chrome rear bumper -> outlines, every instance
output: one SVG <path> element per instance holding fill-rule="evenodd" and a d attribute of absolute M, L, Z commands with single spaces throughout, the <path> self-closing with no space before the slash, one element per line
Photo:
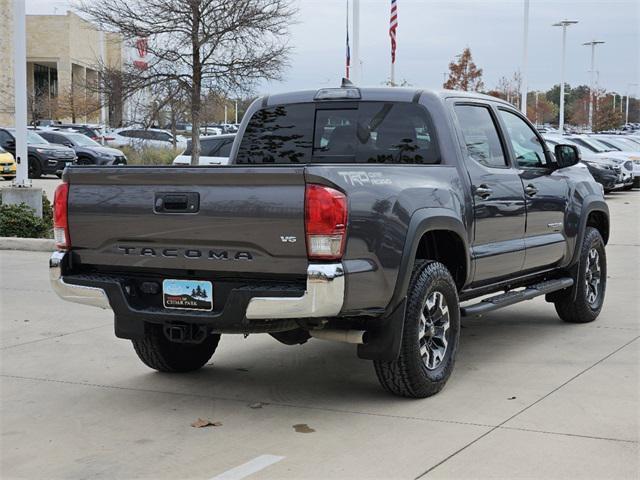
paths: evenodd
<path fill-rule="evenodd" d="M 336 264 L 312 264 L 308 266 L 305 293 L 300 297 L 254 297 L 250 299 L 246 309 L 246 319 L 286 319 L 324 317 L 333 317 L 338 315 L 343 306 L 345 290 L 344 268 L 340 262 Z M 107 309 L 111 308 L 106 292 L 101 288 L 69 284 L 63 280 L 61 268 L 67 252 L 54 252 L 50 258 L 49 264 L 50 280 L 52 288 L 60 298 L 72 302 Z"/>
<path fill-rule="evenodd" d="M 106 309 L 110 308 L 109 300 L 104 290 L 99 288 L 69 284 L 64 281 L 62 277 L 61 266 L 66 253 L 58 251 L 53 253 L 49 262 L 49 275 L 52 288 L 59 297 L 68 301 L 101 308 Z"/>
<path fill-rule="evenodd" d="M 306 286 L 306 290 L 303 296 L 290 298 L 276 297 L 255 297 L 250 300 L 246 310 L 246 319 L 286 319 L 320 317 L 330 317 L 337 316 L 342 308 L 345 288 L 344 271 L 342 263 L 335 264 L 312 264 L 308 266 Z"/>

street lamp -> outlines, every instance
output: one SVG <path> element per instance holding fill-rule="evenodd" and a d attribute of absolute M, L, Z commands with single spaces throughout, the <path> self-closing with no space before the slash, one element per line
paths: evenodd
<path fill-rule="evenodd" d="M 625 114 L 625 124 L 626 126 L 629 122 L 629 103 L 630 87 L 638 86 L 640 84 L 636 83 L 629 83 L 627 87 L 626 111 Z"/>
<path fill-rule="evenodd" d="M 560 135 L 564 134 L 564 104 L 565 88 L 564 84 L 565 70 L 566 48 L 566 30 L 568 26 L 579 23 L 576 21 L 564 20 L 552 25 L 562 27 L 563 31 L 562 38 L 561 82 L 560 89 L 559 121 L 559 125 Z"/>
<path fill-rule="evenodd" d="M 582 44 L 584 46 L 591 46 L 591 60 L 590 83 L 589 113 L 588 116 L 589 130 L 593 132 L 593 101 L 594 77 L 595 67 L 594 68 L 595 61 L 595 49 L 596 45 L 602 44 L 606 43 L 604 41 L 600 41 L 592 40 L 591 42 L 587 42 Z"/>

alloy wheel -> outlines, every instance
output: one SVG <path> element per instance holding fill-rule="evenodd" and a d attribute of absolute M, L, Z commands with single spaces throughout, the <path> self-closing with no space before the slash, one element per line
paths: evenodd
<path fill-rule="evenodd" d="M 419 336 L 420 354 L 425 367 L 429 370 L 434 370 L 439 366 L 445 357 L 448 345 L 448 335 L 450 322 L 449 311 L 444 295 L 440 292 L 434 291 L 429 296 L 426 301 L 421 314 L 419 325 Z"/>

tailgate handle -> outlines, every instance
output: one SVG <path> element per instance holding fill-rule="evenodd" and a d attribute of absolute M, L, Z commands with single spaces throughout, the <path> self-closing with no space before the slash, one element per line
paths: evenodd
<path fill-rule="evenodd" d="M 157 213 L 195 213 L 199 211 L 199 193 L 195 192 L 176 192 L 174 193 L 160 192 L 155 195 L 154 211 Z"/>

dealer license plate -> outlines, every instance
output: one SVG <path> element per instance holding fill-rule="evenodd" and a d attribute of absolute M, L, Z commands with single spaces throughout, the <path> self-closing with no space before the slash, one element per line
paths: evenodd
<path fill-rule="evenodd" d="M 163 301 L 164 307 L 169 309 L 196 310 L 213 311 L 213 287 L 212 283 L 208 281 L 186 280 L 178 280 L 168 279 L 163 281 Z"/>

